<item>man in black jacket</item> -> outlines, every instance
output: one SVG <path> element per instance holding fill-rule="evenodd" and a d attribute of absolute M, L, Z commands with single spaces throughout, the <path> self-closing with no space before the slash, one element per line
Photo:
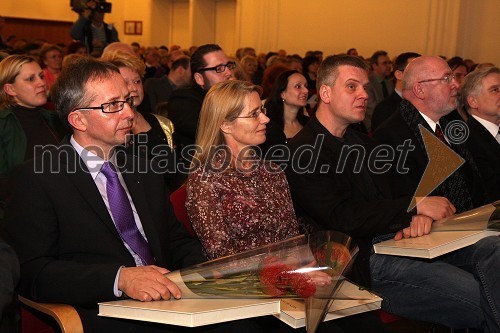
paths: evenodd
<path fill-rule="evenodd" d="M 421 55 L 413 52 L 406 52 L 398 55 L 393 65 L 393 72 L 395 83 L 394 91 L 386 98 L 384 100 L 377 104 L 373 112 L 371 124 L 371 130 L 375 131 L 379 126 L 382 123 L 394 113 L 395 113 L 399 106 L 399 104 L 402 100 L 402 78 L 404 70 L 410 61 Z"/>
<path fill-rule="evenodd" d="M 193 152 L 190 153 L 186 150 L 195 143 L 197 129 L 199 125 L 198 122 L 200 112 L 203 101 L 208 90 L 217 83 L 233 79 L 232 71 L 235 67 L 235 62 L 229 60 L 219 45 L 213 44 L 207 44 L 199 47 L 191 56 L 191 72 L 193 84 L 190 88 L 180 89 L 173 91 L 169 98 L 167 110 L 169 119 L 173 122 L 175 130 L 173 137 L 176 148 L 176 155 L 178 163 L 177 172 L 178 179 L 176 182 L 181 185 L 187 176 Z"/>
<path fill-rule="evenodd" d="M 472 155 L 486 186 L 489 195 L 488 199 L 492 202 L 500 199 L 500 135 L 499 131 L 500 119 L 500 105 L 499 101 L 500 97 L 499 91 L 500 87 L 500 69 L 497 67 L 490 67 L 473 71 L 465 77 L 464 83 L 460 91 L 460 96 L 461 106 L 465 108 L 469 115 L 467 122 L 469 132 L 469 136 L 466 143 Z"/>
<path fill-rule="evenodd" d="M 317 113 L 289 143 L 291 160 L 286 170 L 296 211 L 300 218 L 309 228 L 337 230 L 348 234 L 356 239 L 360 247 L 355 273 L 371 283 L 371 287 L 383 297 L 382 309 L 408 318 L 439 323 L 456 328 L 473 327 L 498 332 L 500 291 L 497 275 L 500 268 L 500 250 L 498 237 L 487 237 L 475 244 L 432 261 L 426 261 L 403 257 L 373 254 L 370 243 L 392 237 L 396 239 L 421 236 L 429 232 L 433 221 L 453 214 L 456 208 L 444 197 L 417 198 L 416 209 L 408 211 L 413 192 L 407 191 L 406 195 L 394 195 L 389 181 L 392 177 L 390 167 L 396 165 L 396 171 L 405 173 L 388 144 L 377 146 L 368 137 L 349 129 L 349 124 L 364 120 L 368 96 L 366 89 L 369 81 L 365 64 L 358 58 L 347 56 L 327 57 L 320 66 L 317 79 L 319 102 Z M 445 68 L 439 68 L 440 73 L 419 71 L 444 82 Z M 396 148 L 409 154 L 412 147 Z"/>

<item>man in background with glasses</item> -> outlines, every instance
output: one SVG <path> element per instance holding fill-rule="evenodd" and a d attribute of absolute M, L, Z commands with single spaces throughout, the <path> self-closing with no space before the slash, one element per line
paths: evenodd
<path fill-rule="evenodd" d="M 175 182 L 179 184 L 185 180 L 188 172 L 192 153 L 188 154 L 186 150 L 182 151 L 186 146 L 194 145 L 200 111 L 203 101 L 208 90 L 217 83 L 233 79 L 232 71 L 235 67 L 235 63 L 229 60 L 219 45 L 213 44 L 206 44 L 199 47 L 191 56 L 191 62 L 192 86 L 188 88 L 175 90 L 171 95 L 168 101 L 168 116 L 174 124 L 175 130 L 173 137 L 176 148 L 176 154 L 179 170 L 177 170 L 178 180 Z"/>
<path fill-rule="evenodd" d="M 151 165 L 116 148 L 126 142 L 132 127 L 134 101 L 121 74 L 115 66 L 87 57 L 62 71 L 52 91 L 56 108 L 62 119 L 72 130 L 71 137 L 65 139 L 59 147 L 46 147 L 42 154 L 22 165 L 12 173 L 14 193 L 7 208 L 6 221 L 9 239 L 20 260 L 21 270 L 20 294 L 38 302 L 66 303 L 74 306 L 81 318 L 84 330 L 90 332 L 179 332 L 179 327 L 151 325 L 141 322 L 97 317 L 97 303 L 128 297 L 143 301 L 147 301 L 182 297 L 176 285 L 163 275 L 169 271 L 204 261 L 199 242 L 189 237 L 181 223 L 177 221 L 170 206 L 169 195 L 161 175 L 151 171 Z M 240 331 L 241 327 L 226 328 L 220 331 Z M 220 327 L 208 326 L 208 332 Z"/>

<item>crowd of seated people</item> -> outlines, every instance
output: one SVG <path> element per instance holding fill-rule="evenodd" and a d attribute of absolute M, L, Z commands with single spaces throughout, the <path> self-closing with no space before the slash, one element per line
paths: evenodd
<path fill-rule="evenodd" d="M 53 177 L 46 174 L 31 174 L 28 162 L 37 156 L 36 146 L 57 145 L 62 140 L 81 156 L 89 143 L 108 149 L 110 144 L 123 145 L 125 154 L 155 161 L 159 177 L 144 178 L 152 188 L 139 189 L 128 182 L 129 176 L 118 176 L 124 187 L 143 241 L 153 243 L 154 261 L 142 262 L 126 240 L 122 241 L 123 252 L 113 257 L 103 248 L 99 261 L 113 269 L 92 267 L 92 278 L 105 274 L 107 281 L 120 281 L 121 268 L 145 268 L 140 282 L 149 286 L 151 270 L 163 273 L 156 265 L 170 269 L 235 253 L 318 229 L 334 229 L 349 233 L 363 244 L 363 264 L 380 265 L 381 259 L 369 251 L 372 239 L 379 237 L 416 237 L 428 233 L 434 220 L 499 199 L 500 142 L 498 101 L 499 73 L 494 64 L 482 64 L 474 68 L 457 56 L 446 62 L 411 52 L 403 53 L 392 61 L 386 52 L 378 51 L 366 60 L 351 48 L 346 55 L 324 58 L 321 51 L 309 51 L 303 57 L 284 51 L 261 53 L 250 47 L 237 49 L 234 58 L 217 44 L 207 44 L 185 50 L 175 44 L 171 47 L 146 47 L 116 42 L 103 46 L 96 42 L 104 65 L 97 60 L 84 42 L 61 46 L 38 42 L 4 46 L 0 68 L 0 222 L 7 231 L 5 238 L 19 256 L 21 268 L 20 293 L 41 301 L 69 303 L 76 306 L 87 326 L 109 329 L 113 323 L 96 320 L 93 306 L 84 302 L 120 299 L 123 291 L 130 297 L 145 300 L 159 299 L 178 290 L 164 279 L 156 292 L 143 296 L 133 284 L 112 284 L 109 290 L 85 296 L 75 293 L 75 301 L 54 291 L 38 293 L 37 288 L 47 287 L 47 281 L 32 275 L 41 254 L 64 273 L 58 282 L 74 276 L 69 262 L 79 265 L 86 260 L 77 253 L 90 249 L 68 247 L 64 240 L 69 234 L 54 225 L 73 225 L 65 220 L 71 215 L 56 207 L 46 208 L 52 198 L 33 202 L 42 193 L 56 190 L 46 179 Z M 471 198 L 453 192 L 451 185 L 443 184 L 434 194 L 438 199 L 423 200 L 413 213 L 404 209 L 423 170 L 401 177 L 390 174 L 389 187 L 380 185 L 380 179 L 364 169 L 360 174 L 337 174 L 330 179 L 290 172 L 291 164 L 278 166 L 269 161 L 259 161 L 256 169 L 246 164 L 278 143 L 297 151 L 299 144 L 315 144 L 311 132 L 325 137 L 319 161 L 327 165 L 343 145 L 372 145 L 371 133 L 380 142 L 396 146 L 408 136 L 418 137 L 413 127 L 424 121 L 431 125 L 464 119 L 467 123 L 471 138 L 463 145 L 448 144 L 467 161 L 453 179 Z M 444 306 L 461 311 L 471 310 L 475 317 L 451 315 L 443 319 L 433 315 L 423 303 L 412 313 L 417 303 L 428 296 L 405 298 L 386 282 L 394 277 L 381 269 L 363 270 L 362 264 L 356 273 L 372 275 L 358 281 L 374 288 L 386 298 L 383 309 L 401 316 L 461 329 L 473 328 L 489 332 L 499 332 L 498 295 L 460 291 L 473 298 L 470 305 L 440 300 Z M 151 235 L 150 222 L 163 232 L 168 228 L 175 230 L 176 242 L 184 242 L 186 234 L 170 224 L 178 221 L 155 200 L 159 199 L 168 207 L 167 193 L 186 185 L 187 195 L 186 207 L 197 237 L 186 242 L 196 247 L 187 252 L 194 260 L 171 261 L 161 240 Z M 448 90 L 451 102 L 441 110 L 443 117 L 429 122 L 425 116 L 432 99 L 444 98 L 444 94 L 424 98 L 416 93 L 437 94 L 436 86 Z M 116 223 L 104 184 L 98 177 L 90 180 L 100 190 L 92 192 L 111 227 Z M 498 265 L 498 250 L 485 254 L 484 247 L 498 248 L 498 241 L 489 239 L 474 247 L 479 264 Z M 98 99 L 64 95 L 76 85 L 66 73 L 78 73 L 75 68 L 88 74 L 79 86 L 86 94 L 95 93 Z M 258 332 L 270 331 L 276 322 L 234 322 L 238 329 L 246 325 Z M 489 278 L 491 271 L 477 273 L 471 269 L 469 283 L 479 289 L 489 286 L 477 277 L 484 273 Z M 365 120 L 366 108 L 373 101 L 375 112 L 368 128 L 355 129 Z M 40 238 L 27 249 L 21 233 L 30 228 Z M 407 275 L 396 277 L 404 282 L 410 273 L 421 268 L 409 261 Z M 347 326 L 330 325 L 325 331 L 349 332 Z M 33 220 L 37 213 L 52 224 L 45 227 Z M 116 151 L 112 149 L 100 159 L 115 162 Z M 106 89 L 116 92 L 116 100 L 107 100 Z M 149 193 L 147 205 L 138 198 L 139 193 Z M 33 189 L 18 175 L 23 175 L 37 186 Z M 142 212 L 148 205 L 157 215 L 151 216 Z M 370 316 L 361 318 L 371 325 L 379 325 Z M 394 267 L 402 263 L 385 260 L 384 265 Z M 426 159 L 417 156 L 413 168 Z M 110 103 L 121 108 L 107 112 Z M 128 280 L 130 271 L 124 269 L 122 277 Z M 218 167 L 225 163 L 230 167 L 222 172 Z M 377 227 L 380 216 L 389 219 Z M 17 279 L 16 271 L 9 268 L 12 279 Z M 33 206 L 33 213 L 19 211 Z M 163 219 L 170 219 L 168 226 L 161 226 Z M 311 95 L 316 95 L 314 105 L 309 104 Z M 351 220 L 361 225 L 344 225 Z M 160 178 L 163 184 L 150 185 Z M 156 151 L 158 145 L 169 148 Z M 280 171 L 269 174 L 267 168 Z M 375 210 L 368 213 L 365 204 Z"/>

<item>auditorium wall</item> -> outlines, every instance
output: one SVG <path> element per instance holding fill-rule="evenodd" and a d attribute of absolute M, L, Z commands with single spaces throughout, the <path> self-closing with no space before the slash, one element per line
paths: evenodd
<path fill-rule="evenodd" d="M 410 50 L 426 54 L 437 54 L 449 57 L 457 55 L 480 62 L 493 62 L 500 65 L 500 45 L 497 34 L 500 27 L 500 0 L 363 0 L 352 1 L 338 0 L 115 0 L 111 0 L 114 12 L 106 15 L 106 22 L 114 23 L 124 43 L 136 41 L 144 45 L 165 45 L 178 44 L 184 47 L 209 42 L 219 43 L 231 55 L 239 46 L 253 46 L 259 51 L 275 50 L 282 48 L 291 53 L 303 54 L 308 50 L 322 50 L 327 54 L 343 52 L 355 46 L 362 55 L 369 56 L 378 49 L 386 49 L 392 56 Z M 78 15 L 70 10 L 68 1 L 6 0 L 0 2 L 0 12 L 2 16 L 65 21 L 75 21 Z M 143 21 L 142 35 L 124 35 L 124 21 Z"/>

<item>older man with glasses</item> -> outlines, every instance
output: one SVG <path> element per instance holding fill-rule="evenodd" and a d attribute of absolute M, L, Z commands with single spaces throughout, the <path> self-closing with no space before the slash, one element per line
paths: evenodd
<path fill-rule="evenodd" d="M 191 56 L 191 70 L 193 81 L 193 85 L 188 88 L 175 90 L 171 95 L 168 101 L 168 116 L 174 124 L 175 129 L 174 136 L 174 142 L 176 149 L 178 164 L 178 179 L 177 184 L 183 182 L 187 175 L 192 154 L 189 154 L 185 148 L 191 145 L 194 145 L 200 111 L 203 101 L 208 90 L 217 83 L 233 79 L 232 71 L 235 67 L 235 63 L 229 60 L 219 45 L 213 44 L 201 45 Z"/>
<path fill-rule="evenodd" d="M 478 328 L 488 332 L 500 332 L 500 293 L 497 276 L 500 264 L 498 247 L 499 237 L 488 237 L 470 246 L 453 252 L 432 261 L 420 261 L 384 255 L 376 255 L 372 257 L 372 281 L 374 289 L 382 294 L 387 308 L 396 314 L 417 319 L 441 323 L 454 328 Z M 414 194 L 429 163 L 429 156 L 421 132 L 422 127 L 431 132 L 465 160 L 463 164 L 433 190 L 429 195 L 434 196 L 446 197 L 456 209 L 456 214 L 488 203 L 483 182 L 476 165 L 464 142 L 466 137 L 459 138 L 457 128 L 466 129 L 465 123 L 461 121 L 448 122 L 444 117 L 457 107 L 458 84 L 448 64 L 442 58 L 430 56 L 421 56 L 411 61 L 403 73 L 403 98 L 398 111 L 382 124 L 375 134 L 376 139 L 393 147 L 396 151 L 406 143 L 411 149 L 407 150 L 405 156 L 396 156 L 404 163 L 399 170 L 409 169 L 406 173 L 393 169 L 391 186 L 396 196 Z M 408 300 L 412 297 L 418 297 L 419 306 Z M 416 294 L 409 293 L 407 286 L 412 286 Z M 448 162 L 444 156 L 440 168 Z"/>

